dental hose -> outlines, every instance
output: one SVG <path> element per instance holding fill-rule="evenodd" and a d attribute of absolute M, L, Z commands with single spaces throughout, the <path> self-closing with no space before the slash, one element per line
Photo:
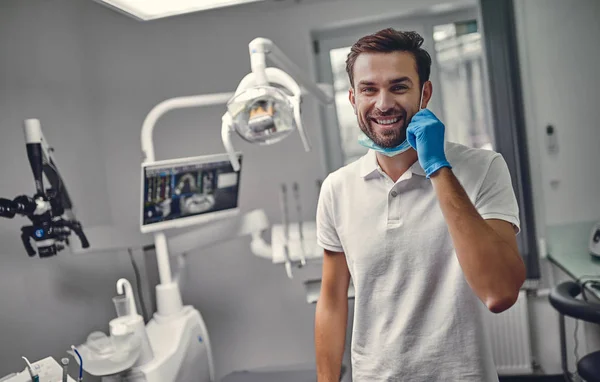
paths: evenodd
<path fill-rule="evenodd" d="M 32 382 L 39 382 L 39 375 L 36 373 L 34 373 L 32 366 L 28 359 L 26 357 L 22 356 L 22 358 L 26 363 L 28 371 L 30 375 L 31 379 Z"/>
<path fill-rule="evenodd" d="M 77 349 L 73 346 L 71 346 L 72 349 L 78 357 L 80 362 L 79 363 L 79 375 L 78 382 L 82 382 L 83 380 L 83 361 L 81 356 Z"/>

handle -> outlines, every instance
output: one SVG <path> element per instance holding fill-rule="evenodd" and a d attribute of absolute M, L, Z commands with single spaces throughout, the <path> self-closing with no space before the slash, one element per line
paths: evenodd
<path fill-rule="evenodd" d="M 35 212 L 38 207 L 37 202 L 32 198 L 25 195 L 21 195 L 16 197 L 13 201 L 13 207 L 16 213 L 21 215 L 30 216 Z"/>
<path fill-rule="evenodd" d="M 299 94 L 292 101 L 294 109 L 293 108 L 295 122 L 305 150 L 307 152 L 311 152 L 311 144 L 307 134 L 303 126 L 301 118 L 301 99 Z"/>
<path fill-rule="evenodd" d="M 29 257 L 33 257 L 36 255 L 36 251 L 33 248 L 30 242 L 30 238 L 32 234 L 32 227 L 28 226 L 26 227 L 22 227 L 21 230 L 22 231 L 21 238 L 24 246 L 27 252 Z"/>
<path fill-rule="evenodd" d="M 221 131 L 222 141 L 231 163 L 232 167 L 235 172 L 240 172 L 240 164 L 237 158 L 235 150 L 231 142 L 231 136 L 233 121 L 231 116 L 228 112 L 223 115 L 222 120 L 222 127 Z"/>
<path fill-rule="evenodd" d="M 84 232 L 80 223 L 78 222 L 71 222 L 70 226 L 75 233 L 77 235 L 81 242 L 82 248 L 89 248 L 90 246 L 89 242 Z"/>
<path fill-rule="evenodd" d="M 130 307 L 130 311 L 129 315 L 134 316 L 138 315 L 134 296 L 132 287 L 129 281 L 124 278 L 122 278 L 117 281 L 117 290 L 118 294 L 125 294 L 129 301 Z"/>

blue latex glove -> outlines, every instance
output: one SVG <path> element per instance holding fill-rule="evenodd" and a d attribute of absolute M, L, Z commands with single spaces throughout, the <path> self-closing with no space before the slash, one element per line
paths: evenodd
<path fill-rule="evenodd" d="M 424 170 L 428 179 L 435 172 L 444 167 L 452 168 L 446 158 L 444 148 L 444 140 L 445 126 L 429 109 L 422 109 L 413 116 L 407 128 L 407 139 L 410 145 L 417 151 L 419 163 Z"/>

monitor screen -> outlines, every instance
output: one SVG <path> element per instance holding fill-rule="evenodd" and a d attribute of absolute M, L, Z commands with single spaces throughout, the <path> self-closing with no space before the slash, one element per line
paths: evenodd
<path fill-rule="evenodd" d="M 142 165 L 142 211 L 141 228 L 142 232 L 149 232 L 173 228 L 179 228 L 195 224 L 204 223 L 217 218 L 233 215 L 238 212 L 238 199 L 240 176 L 241 171 L 235 173 L 227 154 L 221 154 L 178 159 L 157 162 Z M 242 154 L 237 152 L 238 162 L 242 165 Z"/>

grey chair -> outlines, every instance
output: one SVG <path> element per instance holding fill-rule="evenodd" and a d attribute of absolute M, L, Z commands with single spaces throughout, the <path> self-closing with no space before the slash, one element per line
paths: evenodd
<path fill-rule="evenodd" d="M 553 288 L 549 296 L 550 303 L 560 314 L 560 322 L 561 358 L 563 371 L 567 380 L 571 380 L 567 365 L 566 346 L 566 337 L 564 316 L 567 316 L 595 324 L 600 324 L 600 304 L 577 299 L 576 297 L 583 292 L 582 286 L 575 282 L 571 281 L 565 281 Z M 600 351 L 596 351 L 581 358 L 577 364 L 577 372 L 586 382 L 600 382 Z"/>

